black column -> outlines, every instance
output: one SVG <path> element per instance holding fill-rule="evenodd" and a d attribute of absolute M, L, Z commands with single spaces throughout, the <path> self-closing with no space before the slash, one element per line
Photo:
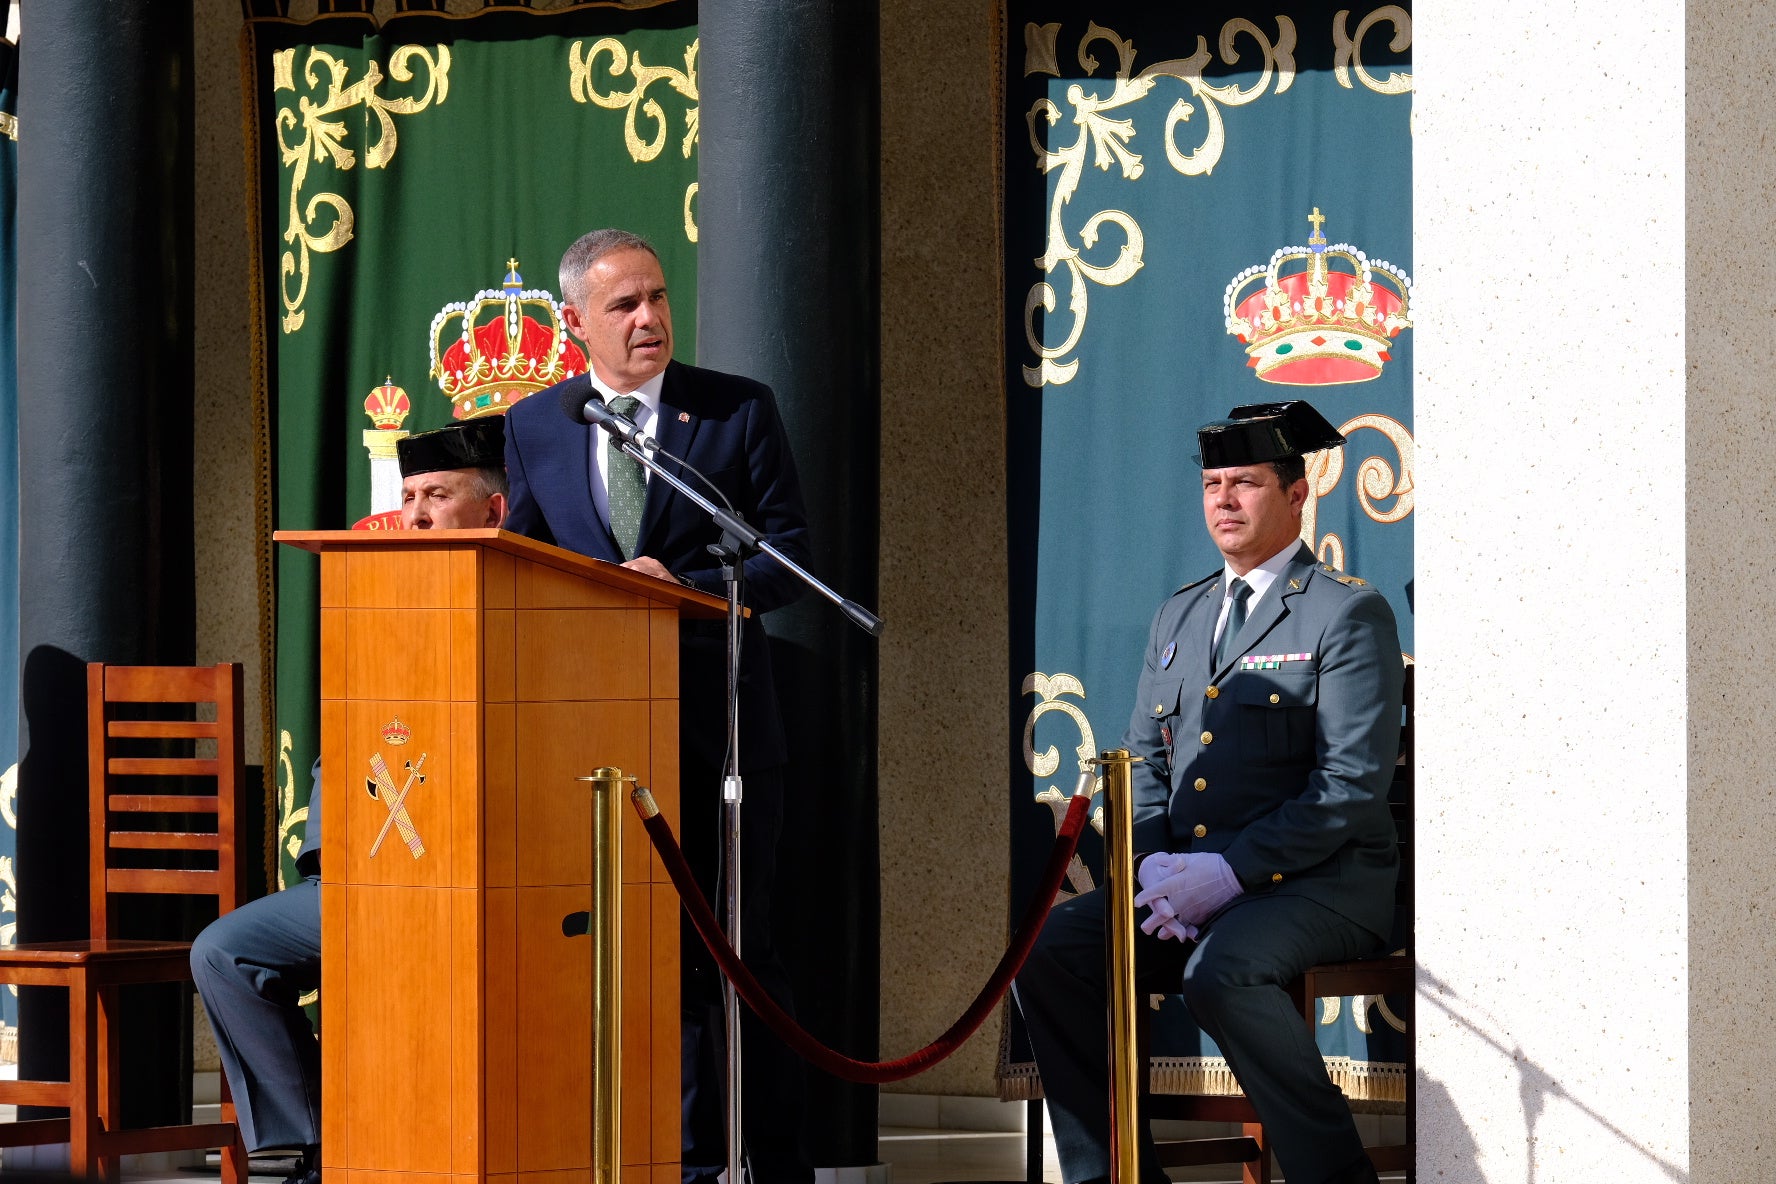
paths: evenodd
<path fill-rule="evenodd" d="M 872 0 L 703 0 L 700 6 L 699 363 L 766 381 L 777 391 L 807 497 L 813 538 L 812 571 L 840 592 L 872 608 L 877 600 L 879 421 L 877 4 Z M 879 894 L 876 793 L 876 643 L 813 596 L 766 617 L 790 744 L 786 825 L 780 850 L 777 924 L 796 985 L 798 1014 L 811 1033 L 850 1055 L 872 1059 L 877 1053 Z M 810 1070 L 805 1143 L 816 1166 L 852 1166 L 876 1161 L 876 1090 L 837 1083 Z"/>
<path fill-rule="evenodd" d="M 87 934 L 85 696 L 84 662 L 189 663 L 194 653 L 192 470 L 192 14 L 190 0 L 90 0 L 33 6 L 21 37 L 18 254 L 21 745 L 18 864 L 19 938 L 26 941 L 79 938 Z M 189 1094 L 189 1014 L 177 990 L 125 1001 L 125 1122 L 160 1121 L 175 1114 Z M 66 1061 L 65 1001 L 59 992 L 30 991 L 21 998 L 21 1072 L 28 1077 L 58 1077 Z"/>

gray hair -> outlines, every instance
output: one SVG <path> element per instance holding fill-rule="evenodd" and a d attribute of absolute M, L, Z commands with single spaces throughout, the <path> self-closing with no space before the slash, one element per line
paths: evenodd
<path fill-rule="evenodd" d="M 559 270 L 559 280 L 563 302 L 579 307 L 585 295 L 583 288 L 585 275 L 588 269 L 602 257 L 617 250 L 632 249 L 644 250 L 659 260 L 658 252 L 647 239 L 630 231 L 613 228 L 605 228 L 592 231 L 584 235 L 569 247 L 562 257 Z"/>
<path fill-rule="evenodd" d="M 476 495 L 483 500 L 491 498 L 495 493 L 509 497 L 510 489 L 506 468 L 502 465 L 480 467 L 466 470 L 476 478 L 478 487 Z"/>

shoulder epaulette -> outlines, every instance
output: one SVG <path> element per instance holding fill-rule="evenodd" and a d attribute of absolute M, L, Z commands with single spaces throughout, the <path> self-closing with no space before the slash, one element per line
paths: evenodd
<path fill-rule="evenodd" d="M 1220 569 L 1196 580 L 1188 583 L 1182 586 L 1172 594 L 1175 595 L 1187 591 L 1216 579 L 1222 574 Z"/>
<path fill-rule="evenodd" d="M 1328 576 L 1333 580 L 1348 587 L 1367 587 L 1368 583 L 1363 579 L 1354 575 L 1348 574 L 1326 564 L 1321 563 L 1316 566 L 1318 571 Z"/>

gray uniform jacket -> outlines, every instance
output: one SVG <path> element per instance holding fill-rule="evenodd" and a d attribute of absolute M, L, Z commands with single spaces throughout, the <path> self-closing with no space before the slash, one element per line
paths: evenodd
<path fill-rule="evenodd" d="M 1359 580 L 1318 563 L 1304 544 L 1251 612 L 1226 666 L 1213 668 L 1213 636 L 1224 593 L 1221 573 L 1184 586 L 1155 613 L 1125 747 L 1144 759 L 1133 766 L 1135 850 L 1221 852 L 1247 892 L 1309 896 L 1385 939 L 1391 927 L 1398 862 L 1395 830 L 1386 797 L 1399 749 L 1403 667 L 1393 612 L 1383 596 Z"/>

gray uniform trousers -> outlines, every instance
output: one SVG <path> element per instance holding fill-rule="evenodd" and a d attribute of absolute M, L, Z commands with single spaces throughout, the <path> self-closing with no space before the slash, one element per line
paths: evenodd
<path fill-rule="evenodd" d="M 1182 994 L 1193 1018 L 1220 1048 L 1267 1130 L 1277 1160 L 1291 1184 L 1336 1180 L 1365 1154 L 1346 1100 L 1327 1074 L 1319 1048 L 1284 987 L 1311 964 L 1362 957 L 1378 950 L 1380 939 L 1354 922 L 1306 897 L 1259 893 L 1240 898 L 1211 920 L 1196 943 L 1162 941 L 1136 930 L 1138 991 Z M 1064 1180 L 1073 1183 L 1109 1176 L 1108 1088 L 1109 1064 L 1103 892 L 1093 890 L 1052 909 L 1036 946 L 1016 980 L 1015 990 L 1041 1074 Z M 1139 1122 L 1142 1179 L 1152 1184 L 1166 1180 L 1156 1162 L 1150 1123 L 1143 1112 Z"/>
<path fill-rule="evenodd" d="M 320 1053 L 310 1022 L 296 999 L 320 984 L 320 882 L 318 874 L 233 910 L 205 928 L 192 946 L 191 961 L 194 980 L 215 1033 L 223 1066 L 237 1108 L 242 1137 L 249 1150 L 312 1147 L 320 1143 Z"/>

